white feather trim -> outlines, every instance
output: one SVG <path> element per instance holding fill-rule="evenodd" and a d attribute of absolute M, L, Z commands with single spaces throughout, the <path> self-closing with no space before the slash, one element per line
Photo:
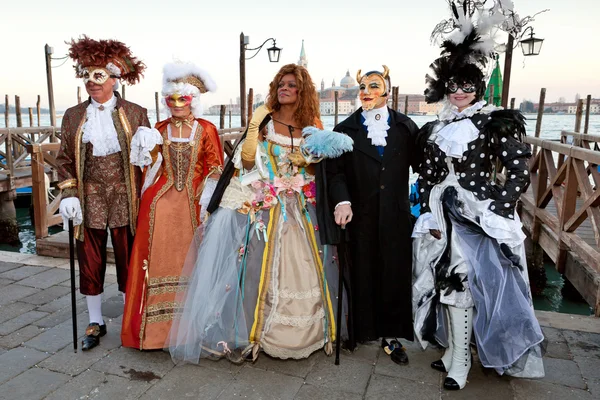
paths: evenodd
<path fill-rule="evenodd" d="M 215 92 L 217 88 L 216 84 L 208 72 L 191 63 L 177 62 L 166 64 L 163 68 L 163 86 L 170 81 L 186 77 L 192 75 L 199 77 L 203 82 L 207 90 L 211 92 Z"/>

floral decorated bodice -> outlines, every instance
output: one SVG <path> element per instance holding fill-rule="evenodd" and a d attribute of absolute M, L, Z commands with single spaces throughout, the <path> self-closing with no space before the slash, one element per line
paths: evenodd
<path fill-rule="evenodd" d="M 275 132 L 273 122 L 268 122 L 267 127 L 267 135 L 261 145 L 263 162 L 268 172 L 269 177 L 254 182 L 250 185 L 253 191 L 252 202 L 252 207 L 256 209 L 268 209 L 283 201 L 283 197 L 298 197 L 303 205 L 310 204 L 315 204 L 316 188 L 314 175 L 309 172 L 307 168 L 295 166 L 291 162 L 288 157 L 292 151 L 297 151 L 304 138 L 292 138 Z"/>

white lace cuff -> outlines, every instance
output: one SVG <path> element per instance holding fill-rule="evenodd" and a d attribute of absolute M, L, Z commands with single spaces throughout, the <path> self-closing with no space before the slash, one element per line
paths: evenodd
<path fill-rule="evenodd" d="M 130 163 L 136 166 L 143 167 L 152 164 L 152 158 L 150 153 L 156 145 L 161 145 L 163 142 L 163 138 L 159 131 L 153 128 L 152 129 L 145 127 L 139 127 L 131 142 Z"/>
<path fill-rule="evenodd" d="M 496 239 L 500 243 L 504 243 L 513 248 L 522 243 L 526 237 L 522 229 L 522 224 L 516 212 L 514 220 L 502 217 L 489 209 L 486 209 L 483 214 L 480 222 L 481 226 L 488 235 Z"/>
<path fill-rule="evenodd" d="M 420 215 L 417 221 L 413 230 L 412 237 L 419 237 L 424 234 L 429 234 L 431 230 L 439 230 L 439 226 L 433 214 L 429 212 Z"/>

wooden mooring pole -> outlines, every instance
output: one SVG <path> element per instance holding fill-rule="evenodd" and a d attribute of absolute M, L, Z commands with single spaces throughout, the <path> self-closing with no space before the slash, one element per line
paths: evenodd
<path fill-rule="evenodd" d="M 5 127 L 8 128 L 9 126 L 9 97 L 7 93 L 5 96 Z"/>
<path fill-rule="evenodd" d="M 22 127 L 22 119 L 20 101 L 20 97 L 17 95 L 15 95 L 15 107 L 16 117 L 17 127 Z"/>
<path fill-rule="evenodd" d="M 586 102 L 586 107 L 585 120 L 584 131 L 583 133 L 587 134 L 588 132 L 589 125 L 589 121 L 591 102 L 591 95 L 587 95 Z"/>
<path fill-rule="evenodd" d="M 122 91 L 121 96 L 123 100 L 126 100 L 126 87 L 123 83 L 122 86 Z"/>
<path fill-rule="evenodd" d="M 34 126 L 33 121 L 33 111 L 32 107 L 28 107 L 29 119 L 29 126 L 32 127 Z M 32 132 L 31 136 L 32 134 L 32 138 L 33 137 L 33 133 Z"/>
<path fill-rule="evenodd" d="M 225 105 L 221 105 L 220 108 L 219 128 L 220 129 L 224 129 L 225 121 L 225 117 L 226 107 Z"/>
<path fill-rule="evenodd" d="M 340 92 L 336 91 L 334 93 L 334 126 L 337 126 L 338 124 L 338 101 L 339 93 Z"/>
<path fill-rule="evenodd" d="M 581 132 L 581 125 L 583 113 L 583 100 L 579 99 L 577 103 L 576 116 L 574 131 L 578 133 Z"/>
<path fill-rule="evenodd" d="M 511 98 L 510 105 L 510 109 L 514 109 L 515 103 L 515 98 Z"/>
<path fill-rule="evenodd" d="M 155 92 L 155 106 L 156 118 L 156 122 L 159 122 L 160 120 L 160 113 L 159 100 L 159 96 L 158 92 Z"/>
<path fill-rule="evenodd" d="M 544 108 L 546 91 L 546 88 L 542 88 L 540 92 L 540 97 L 538 105 L 538 112 L 535 131 L 535 138 L 539 138 L 540 134 Z M 534 146 L 532 154 L 535 156 L 537 148 L 537 146 Z"/>
<path fill-rule="evenodd" d="M 404 114 L 407 115 L 408 115 L 408 106 L 409 96 L 407 95 L 406 94 L 405 99 Z"/>
<path fill-rule="evenodd" d="M 47 73 L 47 83 L 49 102 L 49 109 L 51 122 L 51 126 L 56 126 L 56 113 L 54 100 L 53 85 L 52 74 L 51 61 L 51 57 L 53 50 L 47 43 L 45 47 L 46 75 Z"/>
<path fill-rule="evenodd" d="M 41 96 L 39 95 L 37 95 L 36 109 L 37 115 L 37 125 L 38 127 L 41 126 Z"/>

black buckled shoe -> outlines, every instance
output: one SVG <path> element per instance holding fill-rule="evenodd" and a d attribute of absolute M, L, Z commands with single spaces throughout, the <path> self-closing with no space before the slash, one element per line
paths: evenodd
<path fill-rule="evenodd" d="M 392 340 L 388 342 L 386 339 L 382 339 L 381 345 L 384 350 L 391 358 L 394 363 L 401 365 L 407 365 L 409 361 L 408 357 L 406 353 L 406 349 L 402 346 L 400 342 L 396 340 Z"/>
<path fill-rule="evenodd" d="M 100 343 L 100 337 L 106 335 L 107 331 L 106 324 L 100 325 L 97 323 L 90 323 L 87 328 L 84 337 L 82 341 L 82 351 L 86 351 L 90 350 L 95 347 Z"/>

